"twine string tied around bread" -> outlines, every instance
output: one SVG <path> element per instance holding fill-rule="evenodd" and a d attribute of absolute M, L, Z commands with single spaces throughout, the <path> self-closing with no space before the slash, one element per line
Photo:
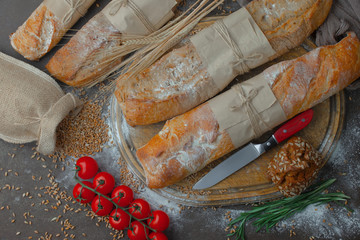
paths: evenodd
<path fill-rule="evenodd" d="M 113 16 L 123 7 L 128 7 L 132 9 L 135 14 L 140 20 L 147 29 L 151 33 L 156 31 L 156 27 L 152 24 L 148 18 L 144 13 L 133 1 L 129 0 L 114 0 L 113 2 L 112 0 L 111 11 L 108 13 L 112 16 Z"/>
<path fill-rule="evenodd" d="M 233 91 L 234 89 L 242 102 L 239 104 L 234 105 L 230 106 L 230 110 L 232 111 L 236 111 L 241 108 L 245 106 L 245 111 L 248 117 L 251 126 L 255 135 L 254 137 L 257 138 L 261 136 L 264 132 L 271 130 L 271 128 L 264 122 L 259 114 L 251 102 L 258 94 L 258 89 L 250 89 L 249 94 L 245 94 L 245 93 L 240 83 L 232 87 Z M 260 125 L 261 122 L 265 126 L 264 130 Z M 262 86 L 258 87 L 262 89 Z"/>
<path fill-rule="evenodd" d="M 69 9 L 67 13 L 64 16 L 62 20 L 63 24 L 67 25 L 71 21 L 73 17 L 76 12 L 79 12 L 82 17 L 85 14 L 81 12 L 80 13 L 79 8 L 87 1 L 85 0 L 65 0 L 65 2 L 69 5 Z"/>
<path fill-rule="evenodd" d="M 264 57 L 263 54 L 259 53 L 255 53 L 249 56 L 245 57 L 242 53 L 241 49 L 239 47 L 234 41 L 231 36 L 226 26 L 223 21 L 224 20 L 218 20 L 218 21 L 214 23 L 214 28 L 219 35 L 233 52 L 237 60 L 233 67 L 239 72 L 236 74 L 242 74 L 247 72 L 250 71 L 250 67 L 245 63 L 248 61 L 253 61 L 261 59 Z"/>

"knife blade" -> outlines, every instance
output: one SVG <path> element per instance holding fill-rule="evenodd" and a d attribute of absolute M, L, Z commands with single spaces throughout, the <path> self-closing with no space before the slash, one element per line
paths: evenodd
<path fill-rule="evenodd" d="M 223 180 L 237 171 L 259 157 L 261 155 L 275 146 L 304 128 L 311 122 L 313 115 L 313 110 L 309 109 L 291 119 L 284 124 L 265 142 L 260 144 L 256 144 L 250 143 L 235 153 L 218 165 L 197 182 L 193 187 L 194 190 L 199 190 L 208 188 L 214 185 Z"/>

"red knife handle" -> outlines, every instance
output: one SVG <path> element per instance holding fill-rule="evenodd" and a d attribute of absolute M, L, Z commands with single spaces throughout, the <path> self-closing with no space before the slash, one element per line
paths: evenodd
<path fill-rule="evenodd" d="M 313 117 L 313 111 L 314 110 L 310 109 L 306 111 L 300 114 L 299 114 L 281 126 L 273 135 L 278 143 L 282 142 L 283 141 L 296 133 L 301 130 L 308 125 L 311 121 Z"/>

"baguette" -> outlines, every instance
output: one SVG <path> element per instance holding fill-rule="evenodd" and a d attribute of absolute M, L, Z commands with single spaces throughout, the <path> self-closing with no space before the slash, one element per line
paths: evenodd
<path fill-rule="evenodd" d="M 161 188 L 175 183 L 189 175 L 200 170 L 206 165 L 235 149 L 234 145 L 227 131 L 220 131 L 218 122 L 207 101 L 199 106 L 166 122 L 161 131 L 144 146 L 138 149 L 136 154 L 144 170 L 148 186 L 152 188 Z M 294 60 L 281 62 L 266 69 L 263 74 L 270 87 L 284 111 L 287 119 L 318 104 L 344 88 L 360 77 L 360 42 L 354 33 L 351 33 L 338 44 L 318 48 Z"/>
<path fill-rule="evenodd" d="M 59 19 L 42 3 L 41 3 L 38 8 L 34 11 L 24 24 L 19 27 L 16 32 L 10 35 L 10 39 L 12 47 L 19 53 L 27 59 L 32 60 L 38 60 L 42 57 L 54 47 L 61 39 L 64 34 L 63 30 L 63 25 Z"/>
<path fill-rule="evenodd" d="M 85 1 L 78 7 L 75 13 L 67 15 L 67 21 L 58 17 L 48 6 L 47 4 L 53 4 L 57 7 L 62 6 L 60 0 L 56 0 L 60 2 L 47 1 L 42 2 L 26 21 L 15 32 L 10 35 L 10 41 L 13 48 L 27 59 L 32 60 L 38 60 L 51 50 L 62 38 L 67 31 L 80 17 L 80 12 L 86 11 L 94 1 Z M 68 5 L 77 4 L 77 3 L 70 1 L 65 2 L 62 4 L 66 6 Z M 71 8 L 68 12 L 72 13 Z M 53 6 L 52 10 L 56 9 Z"/>
<path fill-rule="evenodd" d="M 190 41 L 183 46 L 172 51 L 165 55 L 150 67 L 138 75 L 130 77 L 123 81 L 118 80 L 115 95 L 126 119 L 129 125 L 133 126 L 138 125 L 145 125 L 163 121 L 187 111 L 217 94 L 222 89 L 218 89 L 215 85 L 193 44 Z M 269 60 L 273 59 L 287 52 L 288 50 L 300 45 L 325 19 L 331 7 L 332 1 L 326 0 L 309 0 L 305 1 L 289 0 L 254 0 L 246 6 L 246 8 L 266 37 L 276 53 Z M 228 85 L 233 79 L 224 79 Z"/>
<path fill-rule="evenodd" d="M 100 12 L 87 22 L 70 40 L 66 45 L 59 49 L 46 65 L 47 70 L 57 79 L 71 86 L 80 87 L 85 86 L 89 86 L 101 81 L 106 78 L 109 72 L 122 62 L 122 58 L 115 57 L 111 53 L 116 51 L 116 50 L 120 45 L 122 34 L 127 34 L 126 32 L 122 32 L 112 24 L 103 12 Z M 128 22 L 134 21 L 135 20 L 129 17 Z M 148 4 L 152 4 L 150 0 Z M 180 0 L 176 0 L 178 3 Z"/>
<path fill-rule="evenodd" d="M 106 71 L 112 68 L 121 62 L 121 58 L 113 61 L 108 61 L 108 52 L 111 52 L 113 48 L 119 45 L 119 40 L 121 35 L 120 31 L 113 26 L 102 12 L 100 12 L 87 22 L 70 40 L 67 44 L 57 51 L 47 64 L 46 67 L 52 76 L 61 81 L 71 86 L 81 86 L 101 76 Z M 108 65 L 101 64 L 101 61 L 107 61 Z M 92 58 L 92 62 L 88 60 Z"/>

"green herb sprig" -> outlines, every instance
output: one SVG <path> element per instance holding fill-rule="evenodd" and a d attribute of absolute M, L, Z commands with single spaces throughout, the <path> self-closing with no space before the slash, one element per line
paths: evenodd
<path fill-rule="evenodd" d="M 235 236 L 237 240 L 240 239 L 245 240 L 245 226 L 247 221 L 254 219 L 257 219 L 252 223 L 257 228 L 257 232 L 264 227 L 265 227 L 267 231 L 281 221 L 290 217 L 296 213 L 302 211 L 308 206 L 312 204 L 316 206 L 330 202 L 334 202 L 343 206 L 352 213 L 353 211 L 340 202 L 344 202 L 351 198 L 350 197 L 340 192 L 332 193 L 324 193 L 322 192 L 337 180 L 335 179 L 331 179 L 312 186 L 308 191 L 300 195 L 294 197 L 286 198 L 266 203 L 262 205 L 253 207 L 252 210 L 243 213 L 238 217 L 229 223 L 229 227 L 234 227 L 235 224 L 239 224 L 233 233 L 228 234 L 227 236 Z"/>

